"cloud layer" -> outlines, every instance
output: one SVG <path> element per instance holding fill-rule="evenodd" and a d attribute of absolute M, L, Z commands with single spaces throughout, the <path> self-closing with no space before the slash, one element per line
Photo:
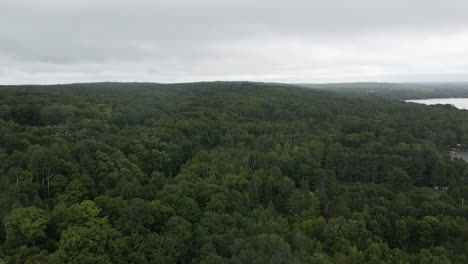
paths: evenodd
<path fill-rule="evenodd" d="M 325 1 L 271 0 L 229 0 L 176 0 L 168 1 L 120 0 L 77 0 L 63 1 L 5 0 L 0 2 L 0 84 L 88 82 L 95 81 L 132 81 L 177 82 L 223 80 L 240 80 L 290 82 L 415 81 L 468 81 L 468 0 L 329 0 Z"/>

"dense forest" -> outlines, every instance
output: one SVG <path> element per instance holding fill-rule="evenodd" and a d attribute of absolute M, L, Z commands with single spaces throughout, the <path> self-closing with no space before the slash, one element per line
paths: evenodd
<path fill-rule="evenodd" d="M 38 86 L 1 86 L 0 94 L 0 263 L 204 263 L 274 263 L 468 263 L 468 164 L 460 159 L 452 159 L 443 153 L 453 146 L 468 147 L 468 113 L 448 105 L 426 106 L 398 101 L 398 96 L 374 96 L 326 91 L 289 85 L 240 82 L 211 82 L 181 84 L 109 83 Z M 435 190 L 435 186 L 448 187 L 447 191 Z"/>

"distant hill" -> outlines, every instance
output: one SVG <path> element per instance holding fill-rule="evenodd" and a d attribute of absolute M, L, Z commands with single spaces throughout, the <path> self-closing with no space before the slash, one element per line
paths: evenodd
<path fill-rule="evenodd" d="M 294 88 L 299 87 L 320 90 L 354 96 L 368 96 L 396 100 L 436 98 L 463 98 L 468 97 L 468 82 L 430 83 L 389 83 L 367 82 L 345 83 L 325 83 L 321 84 L 301 83 L 294 84 L 259 82 L 237 81 L 217 81 L 214 82 L 176 83 L 127 82 L 108 82 L 86 83 L 78 83 L 47 85 L 0 85 L 0 88 L 55 89 L 60 89 L 64 88 L 71 89 L 87 90 L 98 89 L 133 89 L 172 88 L 207 86 L 224 86 L 241 85 L 276 86 Z"/>

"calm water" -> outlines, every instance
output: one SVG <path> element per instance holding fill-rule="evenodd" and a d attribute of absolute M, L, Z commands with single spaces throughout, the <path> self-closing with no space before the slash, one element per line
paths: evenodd
<path fill-rule="evenodd" d="M 428 105 L 443 104 L 448 104 L 453 105 L 457 108 L 460 109 L 464 109 L 468 110 L 468 98 L 434 98 L 432 99 L 410 100 L 404 100 L 407 102 L 411 102 L 424 104 Z"/>
<path fill-rule="evenodd" d="M 468 150 L 464 149 L 457 149 L 455 150 L 447 152 L 449 153 L 447 154 L 453 158 L 460 158 L 466 160 L 464 161 L 468 161 Z"/>

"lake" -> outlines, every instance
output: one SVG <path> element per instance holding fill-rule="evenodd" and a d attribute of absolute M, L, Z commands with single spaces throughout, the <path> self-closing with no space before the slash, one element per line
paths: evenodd
<path fill-rule="evenodd" d="M 468 162 L 468 150 L 464 149 L 455 149 L 451 151 L 448 151 L 448 155 L 453 158 L 460 158 Z"/>
<path fill-rule="evenodd" d="M 430 99 L 426 99 L 410 100 L 405 100 L 405 102 L 410 102 L 424 104 L 428 105 L 443 104 L 447 104 L 454 105 L 456 108 L 468 110 L 468 98 L 434 98 Z"/>

